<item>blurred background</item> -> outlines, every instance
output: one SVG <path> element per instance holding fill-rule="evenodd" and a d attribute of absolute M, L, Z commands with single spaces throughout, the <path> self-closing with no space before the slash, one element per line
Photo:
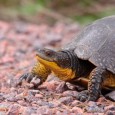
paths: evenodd
<path fill-rule="evenodd" d="M 6 20 L 8 21 L 15 20 L 19 20 L 28 21 L 34 23 L 42 23 L 40 22 L 52 24 L 56 22 L 55 21 L 59 20 L 66 21 L 75 21 L 83 25 L 87 24 L 99 18 L 106 16 L 115 14 L 115 0 L 0 0 L 0 19 Z"/>

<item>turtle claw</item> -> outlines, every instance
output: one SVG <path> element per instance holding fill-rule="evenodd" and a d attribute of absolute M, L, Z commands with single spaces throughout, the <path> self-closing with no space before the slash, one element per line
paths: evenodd
<path fill-rule="evenodd" d="M 36 76 L 30 73 L 28 73 L 25 75 L 26 77 L 25 81 L 26 80 L 29 84 L 31 81 L 31 80 Z"/>
<path fill-rule="evenodd" d="M 28 76 L 28 73 L 24 74 L 17 80 L 16 86 L 21 85 L 23 80 L 26 80 Z"/>
<path fill-rule="evenodd" d="M 82 91 L 77 95 L 77 99 L 82 102 L 88 101 L 89 97 L 89 95 L 88 90 L 84 90 L 86 91 Z"/>
<path fill-rule="evenodd" d="M 17 87 L 18 85 L 22 85 L 23 80 L 25 80 L 26 82 L 34 84 L 35 86 L 38 86 L 38 84 L 40 84 L 40 79 L 37 76 L 30 73 L 23 74 L 18 80 L 16 84 Z M 37 83 L 35 81 L 37 81 Z M 35 79 L 37 79 L 35 80 Z M 38 80 L 39 79 L 39 80 Z M 35 83 L 34 82 L 35 82 Z M 38 82 L 39 82 L 39 83 Z"/>
<path fill-rule="evenodd" d="M 85 91 L 81 91 L 77 96 L 77 99 L 81 101 L 82 102 L 83 102 L 96 101 L 97 99 L 98 98 L 94 95 L 90 95 L 88 90 L 83 90 Z"/>

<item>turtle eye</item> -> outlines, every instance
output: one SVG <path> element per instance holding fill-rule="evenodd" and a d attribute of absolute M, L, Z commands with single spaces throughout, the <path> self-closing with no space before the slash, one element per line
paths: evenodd
<path fill-rule="evenodd" d="M 52 52 L 50 51 L 45 51 L 46 56 L 51 56 L 52 54 Z"/>

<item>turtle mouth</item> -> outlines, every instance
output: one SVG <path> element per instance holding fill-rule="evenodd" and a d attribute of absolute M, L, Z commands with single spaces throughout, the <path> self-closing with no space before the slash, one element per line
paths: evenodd
<path fill-rule="evenodd" d="M 41 60 L 45 60 L 49 62 L 53 62 L 53 60 L 49 58 L 46 58 L 44 55 L 40 54 L 41 55 L 37 54 L 36 53 L 36 58 L 40 61 Z"/>

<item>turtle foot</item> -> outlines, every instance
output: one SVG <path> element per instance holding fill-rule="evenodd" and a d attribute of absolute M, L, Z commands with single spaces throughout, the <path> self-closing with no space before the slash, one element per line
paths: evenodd
<path fill-rule="evenodd" d="M 84 102 L 88 100 L 89 94 L 88 90 L 83 90 L 85 91 L 80 91 L 82 92 L 78 93 L 77 98 L 79 101 Z"/>
<path fill-rule="evenodd" d="M 38 87 L 41 83 L 41 82 L 40 78 L 36 75 L 29 73 L 25 73 L 27 74 L 23 74 L 18 80 L 17 79 L 16 86 L 21 85 L 22 85 L 22 84 L 24 80 L 28 83 L 31 85 L 28 85 L 29 88 L 33 88 L 34 86 L 34 88 Z"/>

